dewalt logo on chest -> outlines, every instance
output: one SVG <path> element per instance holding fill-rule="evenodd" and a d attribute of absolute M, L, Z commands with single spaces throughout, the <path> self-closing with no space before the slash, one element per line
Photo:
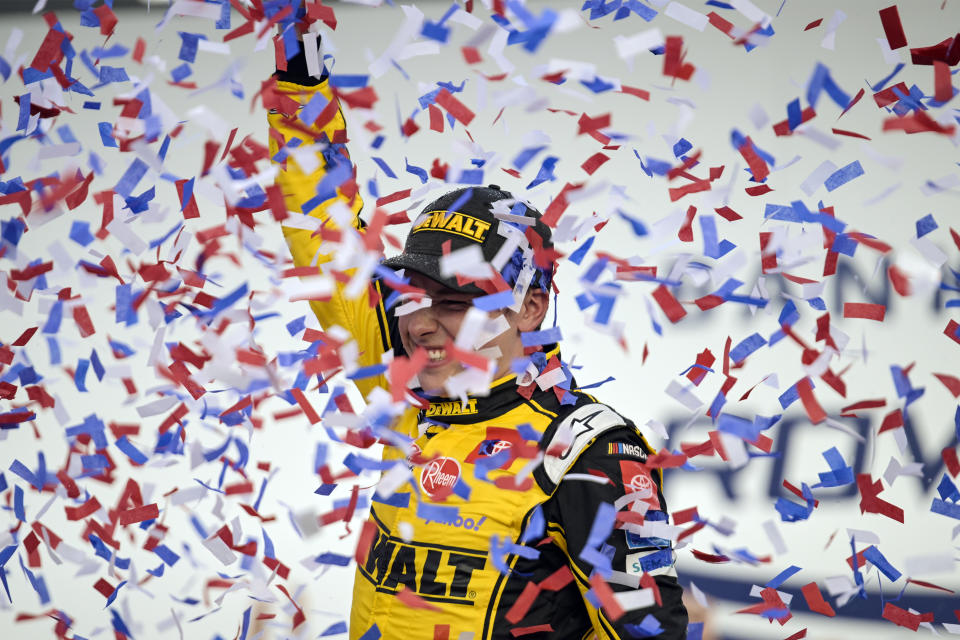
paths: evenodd
<path fill-rule="evenodd" d="M 443 402 L 431 403 L 425 412 L 425 417 L 434 417 L 457 416 L 477 414 L 477 400 L 474 398 L 469 400 L 465 405 L 458 401 Z"/>
<path fill-rule="evenodd" d="M 483 242 L 490 227 L 490 223 L 463 213 L 444 211 L 431 211 L 425 213 L 416 223 L 410 233 L 416 233 L 424 231 L 441 231 L 458 235 L 479 242 Z"/>
<path fill-rule="evenodd" d="M 471 577 L 474 571 L 484 569 L 487 555 L 481 551 L 452 547 L 444 545 L 408 544 L 391 537 L 379 530 L 364 565 L 360 570 L 361 575 L 376 586 L 378 592 L 396 593 L 405 586 L 426 600 L 457 604 L 474 605 L 474 600 L 469 597 Z"/>

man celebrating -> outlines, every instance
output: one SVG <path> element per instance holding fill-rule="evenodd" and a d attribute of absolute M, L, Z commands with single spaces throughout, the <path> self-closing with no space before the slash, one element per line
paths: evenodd
<path fill-rule="evenodd" d="M 383 475 L 359 549 L 350 625 L 350 638 L 579 638 L 686 637 L 687 616 L 674 570 L 673 535 L 652 450 L 632 422 L 578 389 L 548 331 L 541 331 L 553 275 L 551 233 L 536 210 L 494 185 L 453 190 L 427 206 L 414 222 L 402 252 L 375 269 L 383 276 L 364 286 L 339 277 L 331 299 L 309 303 L 324 328 L 344 327 L 357 343 L 356 367 L 390 364 L 386 372 L 355 381 L 365 397 L 377 387 L 389 388 L 398 416 L 379 436 L 384 443 Z M 280 165 L 278 180 L 290 213 L 283 230 L 296 266 L 323 269 L 349 262 L 347 255 L 321 255 L 323 239 L 339 239 L 339 252 L 353 245 L 364 251 L 365 226 L 348 156 L 344 120 L 325 76 L 311 77 L 303 48 L 276 76 L 280 107 L 269 113 L 271 155 Z M 306 215 L 323 224 L 305 224 Z"/>

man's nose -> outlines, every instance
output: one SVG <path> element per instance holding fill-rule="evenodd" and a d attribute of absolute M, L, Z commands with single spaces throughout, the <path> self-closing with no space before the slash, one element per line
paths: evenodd
<path fill-rule="evenodd" d="M 435 332 L 438 326 L 433 308 L 431 307 L 425 307 L 412 312 L 409 317 L 408 332 L 415 337 L 422 337 L 427 336 Z"/>

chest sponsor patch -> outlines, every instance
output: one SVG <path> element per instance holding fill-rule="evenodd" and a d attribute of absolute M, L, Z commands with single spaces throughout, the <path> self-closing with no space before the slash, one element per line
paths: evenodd
<path fill-rule="evenodd" d="M 471 398 L 465 405 L 458 401 L 441 402 L 431 403 L 425 412 L 425 417 L 441 417 L 452 416 L 473 415 L 478 413 L 476 398 Z"/>
<path fill-rule="evenodd" d="M 657 491 L 657 487 L 652 477 L 649 469 L 645 464 L 629 460 L 620 460 L 620 465 L 621 475 L 624 487 L 628 493 L 635 492 L 640 492 L 645 496 L 641 499 L 648 504 L 652 509 L 660 509 L 660 505 Z"/>
<path fill-rule="evenodd" d="M 608 455 L 612 455 L 629 456 L 637 458 L 645 462 L 647 458 L 647 454 L 641 446 L 637 444 L 620 442 L 612 442 L 608 444 Z"/>
<path fill-rule="evenodd" d="M 515 430 L 501 427 L 487 427 L 485 434 L 485 438 L 477 444 L 464 460 L 468 463 L 476 463 L 479 459 L 493 457 L 505 451 L 509 452 L 503 456 L 504 460 L 498 467 L 502 468 L 506 466 L 517 456 L 514 446 L 520 444 L 519 436 Z"/>
<path fill-rule="evenodd" d="M 425 464 L 421 471 L 420 480 L 421 487 L 428 496 L 435 500 L 442 500 L 451 494 L 461 475 L 461 467 L 457 460 L 447 457 L 440 457 Z"/>
<path fill-rule="evenodd" d="M 625 572 L 632 575 L 643 575 L 643 573 L 649 573 L 653 575 L 664 573 L 663 569 L 669 569 L 673 563 L 673 551 L 669 548 L 646 552 L 641 552 L 627 555 L 625 559 Z"/>

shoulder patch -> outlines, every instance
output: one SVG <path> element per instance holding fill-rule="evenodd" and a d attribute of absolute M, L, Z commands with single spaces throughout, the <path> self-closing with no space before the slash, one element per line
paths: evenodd
<path fill-rule="evenodd" d="M 596 438 L 610 429 L 626 425 L 625 419 L 604 404 L 592 403 L 579 407 L 565 417 L 558 426 L 546 448 L 543 464 L 544 471 L 551 482 L 556 485 L 585 448 Z"/>

